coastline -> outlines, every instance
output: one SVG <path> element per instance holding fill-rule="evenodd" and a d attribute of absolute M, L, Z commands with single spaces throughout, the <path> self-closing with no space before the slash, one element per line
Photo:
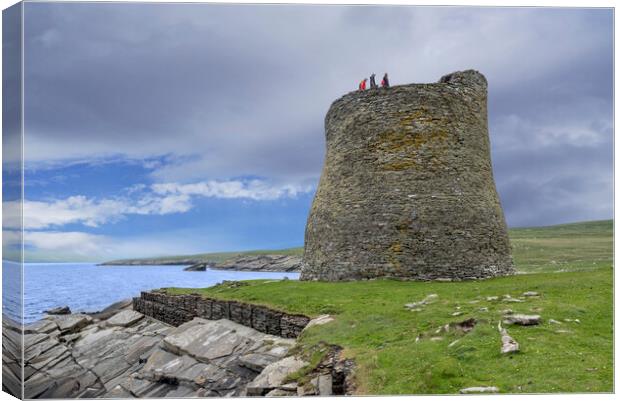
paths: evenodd
<path fill-rule="evenodd" d="M 262 254 L 241 254 L 219 261 L 215 259 L 195 258 L 159 258 L 135 259 L 111 261 L 97 264 L 99 266 L 188 266 L 188 270 L 193 270 L 192 266 L 205 265 L 208 270 L 237 271 L 272 272 L 299 272 L 301 269 L 301 256 L 297 255 L 292 255 L 272 253 L 266 253 Z"/>

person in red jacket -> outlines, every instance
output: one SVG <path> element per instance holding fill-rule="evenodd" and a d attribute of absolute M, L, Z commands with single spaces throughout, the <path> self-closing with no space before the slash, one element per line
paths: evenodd
<path fill-rule="evenodd" d="M 367 78 L 365 78 L 360 82 L 359 86 L 359 90 L 362 91 L 366 89 L 366 84 Z"/>

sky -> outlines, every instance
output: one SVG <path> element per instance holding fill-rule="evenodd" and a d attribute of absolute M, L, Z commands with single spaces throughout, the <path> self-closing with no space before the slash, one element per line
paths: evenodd
<path fill-rule="evenodd" d="M 548 225 L 613 217 L 613 17 L 611 9 L 429 7 L 87 3 L 25 3 L 25 69 L 24 73 L 25 169 L 24 238 L 28 260 L 102 260 L 118 258 L 251 249 L 276 249 L 302 245 L 307 214 L 320 176 L 325 149 L 323 118 L 332 101 L 355 88 L 364 76 L 389 72 L 392 85 L 436 81 L 446 73 L 472 68 L 484 73 L 489 83 L 489 128 L 494 176 L 509 227 Z M 19 221 L 8 222 L 4 242 L 14 239 Z M 4 202 L 5 215 L 19 205 L 13 201 Z"/>

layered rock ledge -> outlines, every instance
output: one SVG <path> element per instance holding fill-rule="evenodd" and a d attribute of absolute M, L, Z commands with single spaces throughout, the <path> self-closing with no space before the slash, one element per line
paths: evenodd
<path fill-rule="evenodd" d="M 292 374 L 307 366 L 307 362 L 292 353 L 297 337 L 305 327 L 330 322 L 324 317 L 311 321 L 306 316 L 284 314 L 261 306 L 206 299 L 200 301 L 194 296 L 174 296 L 155 292 L 142 294 L 140 298 L 119 303 L 98 313 L 86 314 L 52 315 L 24 327 L 24 398 L 35 398 L 223 397 L 235 396 L 322 395 L 345 394 L 352 362 L 340 359 L 340 349 L 332 345 L 327 358 L 311 370 L 308 382 L 301 385 L 289 378 Z M 20 327 L 7 321 L 3 326 L 3 345 L 10 348 L 14 360 L 2 365 L 5 379 L 11 367 L 19 367 Z M 134 304 L 155 316 L 163 316 L 174 324 L 162 322 L 133 309 Z M 19 395 L 19 380 L 16 375 L 12 393 Z M 194 315 L 199 309 L 206 318 Z M 170 318 L 175 313 L 183 318 Z"/>

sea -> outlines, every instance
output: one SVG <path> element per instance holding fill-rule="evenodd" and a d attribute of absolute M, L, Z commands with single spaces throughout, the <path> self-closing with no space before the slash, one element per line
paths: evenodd
<path fill-rule="evenodd" d="M 203 288 L 213 286 L 225 280 L 248 280 L 257 279 L 280 280 L 286 278 L 295 280 L 299 278 L 299 273 L 279 272 L 250 272 L 211 270 L 200 272 L 183 271 L 186 266 L 157 266 L 153 265 L 123 266 L 99 266 L 93 263 L 25 263 L 23 274 L 23 304 L 24 322 L 29 323 L 40 319 L 45 316 L 44 311 L 59 306 L 69 306 L 72 312 L 92 312 L 99 311 L 113 303 L 121 300 L 139 296 L 141 291 L 166 287 Z M 13 319 L 19 321 L 21 305 L 21 272 L 18 263 L 3 261 L 3 290 L 2 297 L 4 314 Z"/>

